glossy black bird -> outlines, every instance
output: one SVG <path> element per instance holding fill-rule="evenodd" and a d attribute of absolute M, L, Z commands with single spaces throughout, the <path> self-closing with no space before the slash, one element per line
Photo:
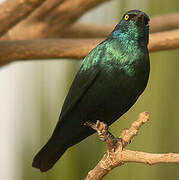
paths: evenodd
<path fill-rule="evenodd" d="M 137 10 L 132 10 L 125 13 L 122 19 L 109 36 L 109 37 L 92 50 L 85 58 L 73 82 L 63 105 L 59 119 L 55 129 L 51 137 L 47 143 L 34 158 L 32 166 L 38 168 L 43 172 L 49 170 L 70 146 L 72 146 L 95 132 L 89 127 L 83 126 L 86 121 L 96 122 L 98 120 L 102 121 L 110 125 L 131 108 L 146 87 L 148 80 L 150 68 L 149 55 L 147 47 L 149 34 L 149 17 L 144 12 Z"/>

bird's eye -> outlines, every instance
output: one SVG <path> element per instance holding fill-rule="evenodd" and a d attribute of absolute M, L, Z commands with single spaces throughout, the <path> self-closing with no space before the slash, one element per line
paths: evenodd
<path fill-rule="evenodd" d="M 124 18 L 126 22 L 127 21 L 129 20 L 129 15 L 127 13 Z"/>

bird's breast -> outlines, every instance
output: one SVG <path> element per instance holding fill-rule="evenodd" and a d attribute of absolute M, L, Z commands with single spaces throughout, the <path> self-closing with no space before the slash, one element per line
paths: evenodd
<path fill-rule="evenodd" d="M 146 86 L 148 80 L 150 67 L 149 60 L 148 56 L 145 56 L 140 59 L 137 59 L 131 63 L 131 61 L 128 61 L 128 63 L 122 64 L 117 64 L 113 63 L 113 68 L 110 68 L 110 72 L 107 68 L 104 71 L 103 80 L 101 79 L 102 84 L 106 83 L 105 87 L 106 91 L 110 93 L 112 95 L 109 95 L 112 101 L 114 99 L 119 100 L 124 99 L 124 101 L 129 100 L 127 101 L 132 101 L 142 93 Z"/>

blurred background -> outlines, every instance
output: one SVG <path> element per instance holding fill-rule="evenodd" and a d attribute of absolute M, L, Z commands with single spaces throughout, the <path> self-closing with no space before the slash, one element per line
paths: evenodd
<path fill-rule="evenodd" d="M 88 171 L 92 169 L 102 157 L 105 151 L 105 144 L 99 140 L 96 134 L 90 137 L 68 150 L 58 162 L 53 169 L 46 173 L 42 173 L 31 167 L 32 160 L 34 156 L 46 142 L 50 136 L 56 124 L 64 99 L 80 63 L 79 61 L 67 60 L 60 61 L 55 60 L 53 61 L 38 61 L 18 62 L 5 66 L 0 69 L 0 140 L 1 144 L 0 151 L 0 179 L 7 180 L 29 180 L 33 179 L 44 180 L 81 180 L 87 175 Z M 151 64 L 151 72 L 149 82 L 146 90 L 133 107 L 118 121 L 111 126 L 111 132 L 118 136 L 123 128 L 129 127 L 131 122 L 135 120 L 140 112 L 147 111 L 150 113 L 150 121 L 141 129 L 139 134 L 128 147 L 133 150 L 158 153 L 175 152 L 179 152 L 179 122 L 178 118 L 179 100 L 179 50 L 166 51 L 150 54 Z M 130 0 L 126 1 L 122 0 L 114 0 L 91 11 L 83 16 L 79 21 L 103 24 L 116 24 L 121 18 L 123 13 L 131 9 L 139 9 L 145 11 L 150 17 L 179 11 L 179 0 L 174 0 L 170 1 L 166 0 Z M 103 179 L 108 180 L 115 180 L 119 179 L 132 180 L 140 179 L 151 180 L 169 180 L 167 179 L 179 180 L 179 165 L 175 164 L 155 165 L 151 167 L 141 164 L 128 163 L 121 167 L 113 170 Z"/>

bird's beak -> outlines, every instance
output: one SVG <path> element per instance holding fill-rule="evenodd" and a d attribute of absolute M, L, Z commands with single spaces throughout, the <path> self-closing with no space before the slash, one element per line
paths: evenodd
<path fill-rule="evenodd" d="M 139 12 L 141 13 L 137 14 L 136 19 L 140 19 L 142 22 L 143 24 L 144 22 L 144 13 L 143 12 Z"/>
<path fill-rule="evenodd" d="M 139 12 L 141 13 L 137 14 L 136 19 L 137 20 L 141 21 L 141 23 L 146 25 L 148 28 L 149 24 L 148 22 L 150 21 L 148 19 L 147 21 L 143 12 Z"/>

